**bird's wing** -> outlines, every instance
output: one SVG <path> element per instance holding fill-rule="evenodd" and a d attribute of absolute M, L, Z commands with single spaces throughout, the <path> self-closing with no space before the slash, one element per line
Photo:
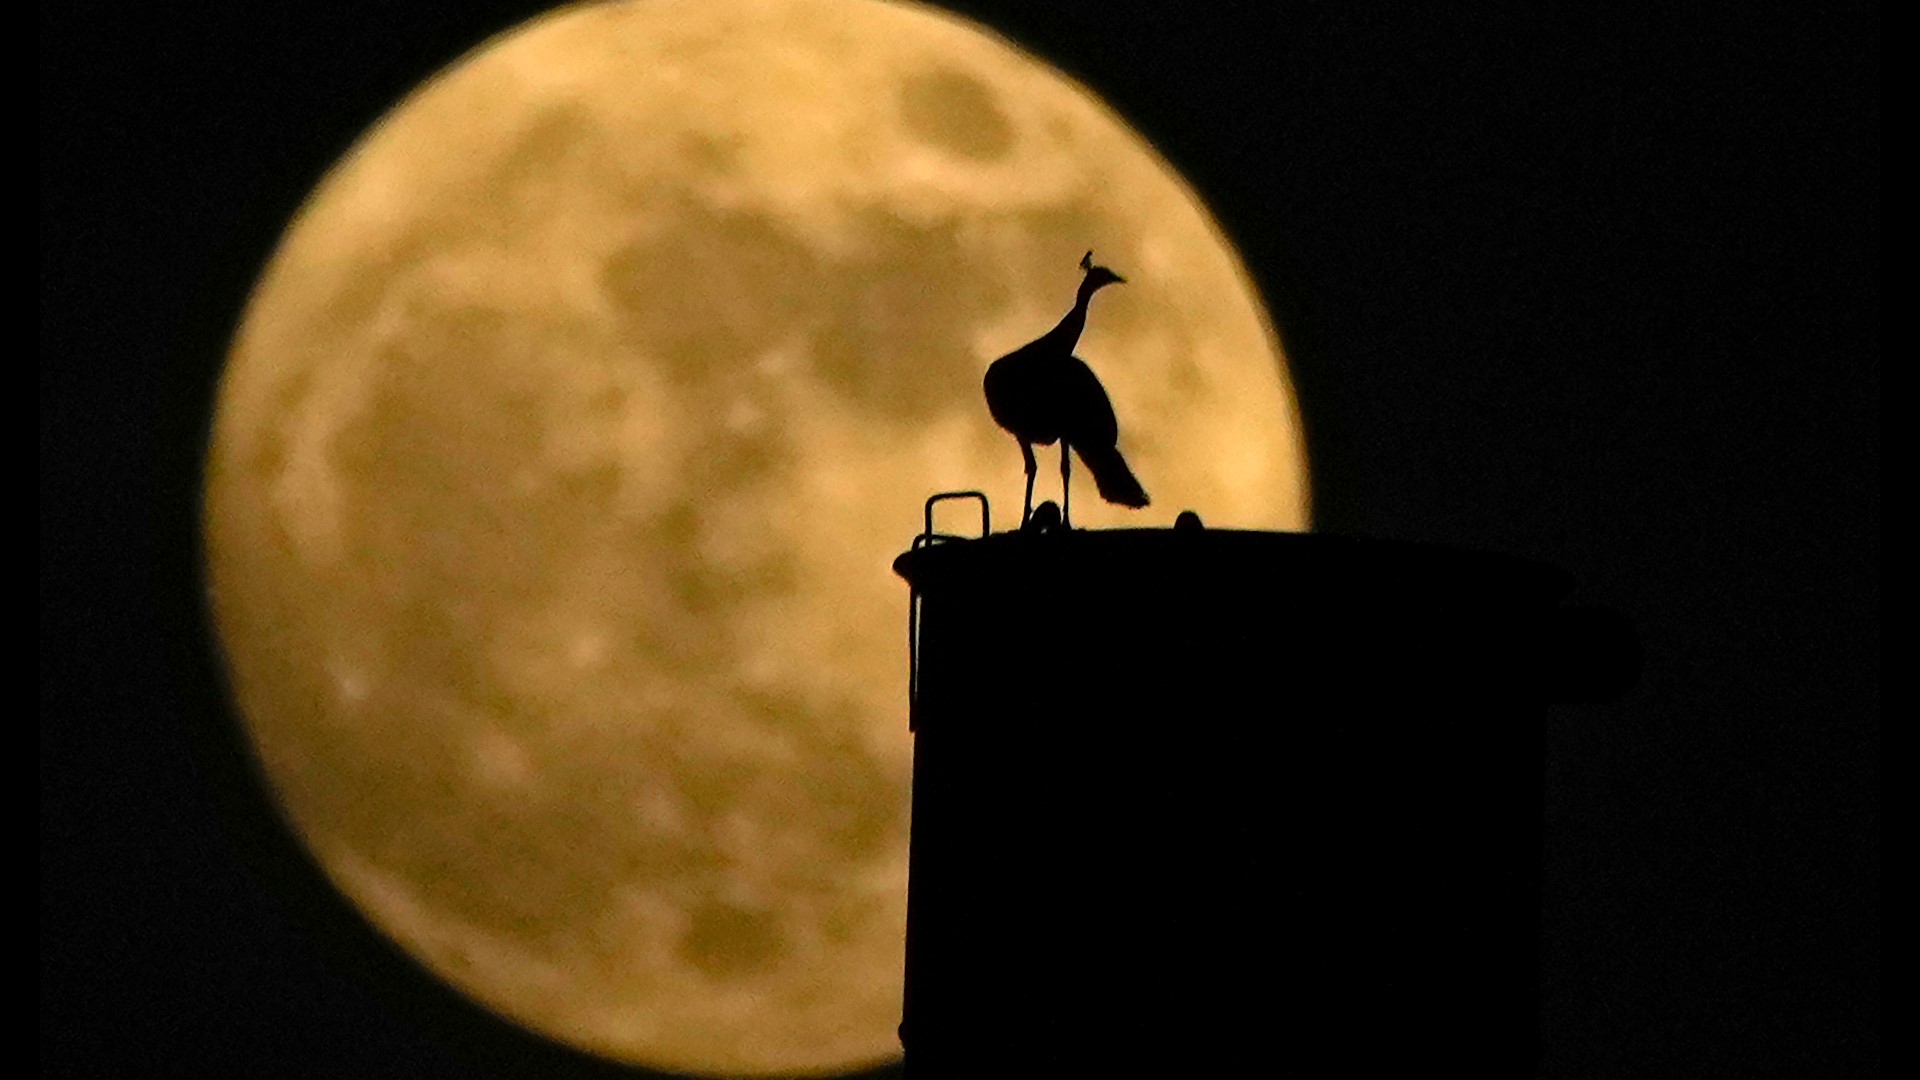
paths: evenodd
<path fill-rule="evenodd" d="M 1090 446 L 1113 446 L 1117 441 L 1117 419 L 1109 398 L 1098 378 L 1084 361 L 1072 356 L 1060 372 L 1063 405 L 1066 413 L 1062 425 L 1065 436 L 1072 444 Z"/>
<path fill-rule="evenodd" d="M 1023 349 L 1000 359 L 989 367 L 983 379 L 983 389 L 990 414 L 999 425 L 1023 441 L 1050 443 L 1058 438 L 1058 421 L 1054 418 L 1043 369 L 1022 358 Z"/>

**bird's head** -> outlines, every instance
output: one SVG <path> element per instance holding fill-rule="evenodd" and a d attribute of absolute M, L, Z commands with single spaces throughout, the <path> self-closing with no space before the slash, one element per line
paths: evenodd
<path fill-rule="evenodd" d="M 1085 273 L 1083 288 L 1090 293 L 1106 285 L 1125 282 L 1124 278 L 1110 269 L 1093 263 L 1092 252 L 1088 250 L 1079 264 Z"/>

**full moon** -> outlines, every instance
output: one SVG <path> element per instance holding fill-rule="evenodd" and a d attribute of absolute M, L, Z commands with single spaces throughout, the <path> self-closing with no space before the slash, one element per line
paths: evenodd
<path fill-rule="evenodd" d="M 1078 526 L 1164 526 L 1190 508 L 1212 526 L 1305 528 L 1308 473 L 1278 338 L 1232 246 L 1168 163 L 1088 91 L 984 29 L 934 9 L 864 0 L 639 0 L 561 9 L 487 43 L 397 104 L 325 177 L 291 224 L 251 296 L 220 387 L 205 493 L 207 570 L 220 645 L 257 759 L 293 831 L 370 921 L 452 986 L 525 1027 L 618 1060 L 705 1075 L 829 1074 L 898 1056 L 911 743 L 906 724 L 905 586 L 888 567 L 919 530 L 922 499 L 941 489 L 986 490 L 1000 529 L 1016 524 L 1023 482 L 1018 445 L 987 414 L 980 381 L 990 361 L 1046 331 L 1072 304 L 1085 250 L 1128 280 L 1097 295 L 1079 349 L 1114 399 L 1124 453 L 1155 502 L 1142 512 L 1103 505 L 1076 468 Z M 1037 498 L 1059 498 L 1055 459 L 1043 453 Z"/>

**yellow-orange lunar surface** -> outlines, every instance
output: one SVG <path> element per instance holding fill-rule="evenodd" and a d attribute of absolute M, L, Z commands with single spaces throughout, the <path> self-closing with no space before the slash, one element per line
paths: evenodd
<path fill-rule="evenodd" d="M 329 173 L 290 227 L 248 306 L 221 388 L 205 498 L 208 566 L 218 629 L 247 729 L 288 821 L 340 888 L 389 936 L 452 985 L 533 1030 L 624 1061 L 703 1074 L 834 1073 L 898 1054 L 910 742 L 905 723 L 904 587 L 888 564 L 918 530 L 921 500 L 936 489 L 985 488 L 1005 529 L 1021 502 L 1020 454 L 981 400 L 985 365 L 1048 328 L 1070 306 L 1086 248 L 1130 280 L 1097 296 L 1079 351 L 1105 381 L 1121 420 L 1121 447 L 1156 502 L 1139 513 L 1101 504 L 1080 471 L 1077 525 L 1167 525 L 1185 507 L 1217 526 L 1303 528 L 1307 471 L 1277 339 L 1233 251 L 1177 175 L 1088 92 L 979 28 L 932 10 L 860 0 L 699 1 L 568 7 L 487 44 L 403 101 Z"/>

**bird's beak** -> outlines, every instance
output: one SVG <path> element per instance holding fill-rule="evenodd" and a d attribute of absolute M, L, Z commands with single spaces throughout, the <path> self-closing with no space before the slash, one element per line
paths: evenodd
<path fill-rule="evenodd" d="M 1113 283 L 1126 283 L 1126 279 L 1116 273 L 1112 276 Z"/>

